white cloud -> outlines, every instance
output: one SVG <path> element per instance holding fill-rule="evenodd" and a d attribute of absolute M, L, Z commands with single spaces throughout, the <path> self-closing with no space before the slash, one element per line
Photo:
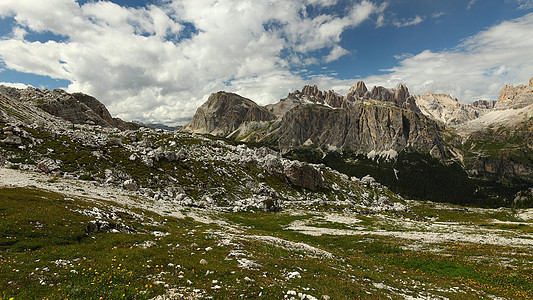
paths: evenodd
<path fill-rule="evenodd" d="M 388 87 L 395 86 L 400 83 L 405 83 L 413 94 L 420 94 L 428 91 L 449 93 L 463 101 L 471 102 L 480 99 L 492 99 L 496 97 L 503 83 L 516 84 L 526 84 L 533 75 L 533 39 L 529 38 L 533 29 L 533 12 L 517 19 L 501 23 L 466 39 L 453 50 L 437 52 L 427 50 L 411 57 L 404 58 L 396 67 L 386 70 L 387 74 L 372 76 L 364 79 L 370 85 L 383 85 Z"/>
<path fill-rule="evenodd" d="M 470 10 L 472 7 L 477 1 L 478 0 L 470 0 L 467 6 L 467 10 Z"/>
<path fill-rule="evenodd" d="M 309 81 L 303 79 L 311 74 L 290 69 L 337 59 L 348 52 L 340 46 L 342 33 L 373 18 L 377 19 L 376 26 L 392 23 L 383 16 L 388 3 L 377 6 L 369 1 L 352 2 L 340 15 L 323 13 L 315 16 L 306 15 L 306 5 L 313 5 L 315 9 L 328 8 L 345 2 L 330 0 L 257 1 L 253 0 L 168 0 L 142 8 L 128 8 L 106 1 L 91 1 L 81 6 L 73 0 L 1 0 L 0 5 L 0 17 L 15 17 L 16 24 L 8 35 L 0 38 L 0 60 L 3 68 L 72 81 L 67 90 L 74 92 L 83 92 L 93 95 L 106 104 L 113 114 L 125 119 L 152 122 L 181 123 L 191 118 L 197 107 L 205 101 L 210 93 L 222 90 L 235 92 L 263 104 L 274 102 L 306 84 L 318 84 L 321 89 L 334 89 L 343 94 L 358 79 L 342 80 L 334 78 L 335 74 L 315 76 Z M 385 75 L 373 76 L 365 79 L 369 85 L 378 84 L 390 87 L 405 82 L 413 93 L 436 92 L 450 92 L 461 99 L 468 101 L 496 96 L 502 82 L 514 84 L 526 82 L 533 74 L 533 40 L 529 38 L 533 28 L 533 13 L 522 18 L 502 23 L 465 40 L 456 49 L 438 52 L 424 51 L 415 55 L 400 55 L 398 66 L 385 71 Z M 25 38 L 34 32 L 41 33 L 51 32 L 62 37 L 61 41 L 31 42 Z M 412 19 L 398 21 L 396 26 L 414 25 L 424 21 L 423 17 L 417 16 Z M 321 58 L 315 53 L 326 53 Z"/>
<path fill-rule="evenodd" d="M 307 2 L 309 5 L 313 5 L 325 7 L 329 7 L 334 5 L 337 4 L 338 0 L 307 0 Z"/>
<path fill-rule="evenodd" d="M 23 83 L 18 83 L 4 82 L 0 82 L 0 85 L 11 87 L 17 88 L 20 89 L 24 89 L 30 86 Z"/>
<path fill-rule="evenodd" d="M 325 61 L 329 63 L 330 62 L 337 60 L 341 57 L 349 53 L 349 51 L 345 49 L 340 46 L 335 46 L 325 58 Z"/>
<path fill-rule="evenodd" d="M 0 60 L 8 69 L 72 81 L 67 90 L 91 94 L 106 104 L 112 113 L 127 120 L 179 122 L 192 117 L 196 108 L 213 92 L 220 90 L 236 91 L 261 103 L 273 102 L 286 95 L 288 91 L 304 84 L 304 80 L 290 71 L 291 67 L 311 64 L 337 59 L 347 51 L 340 47 L 341 34 L 348 29 L 358 26 L 380 10 L 368 0 L 351 2 L 342 15 L 322 13 L 311 17 L 306 14 L 306 5 L 312 5 L 318 10 L 340 4 L 336 0 L 255 1 L 251 0 L 169 0 L 139 8 L 124 7 L 108 1 L 91 1 L 81 5 L 74 0 L 35 1 L 31 0 L 1 0 L 0 5 L 0 17 L 15 17 L 16 25 L 11 35 L 0 40 Z M 26 40 L 27 33 L 53 33 L 62 37 L 62 41 L 34 42 Z M 323 57 L 316 57 L 317 50 L 333 49 Z"/>
<path fill-rule="evenodd" d="M 404 27 L 417 25 L 423 22 L 425 18 L 417 15 L 415 17 L 411 19 L 407 19 L 397 20 L 393 21 L 393 25 L 399 28 Z"/>

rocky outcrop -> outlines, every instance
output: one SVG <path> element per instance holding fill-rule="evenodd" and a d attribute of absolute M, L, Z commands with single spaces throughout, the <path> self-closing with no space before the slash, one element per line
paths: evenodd
<path fill-rule="evenodd" d="M 326 91 L 320 91 L 316 85 L 312 86 L 307 85 L 303 87 L 302 92 L 298 91 L 289 94 L 288 98 L 299 99 L 303 103 L 308 103 L 319 104 L 329 106 L 335 108 L 346 108 L 347 104 L 342 96 L 336 93 L 332 90 Z"/>
<path fill-rule="evenodd" d="M 473 108 L 486 109 L 490 110 L 490 109 L 494 108 L 496 101 L 495 101 L 477 100 L 471 104 Z"/>
<path fill-rule="evenodd" d="M 356 102 L 361 102 L 367 100 L 374 100 L 393 103 L 399 107 L 411 110 L 416 112 L 420 112 L 413 97 L 409 93 L 408 89 L 405 84 L 400 84 L 397 89 L 389 89 L 382 86 L 373 87 L 372 90 L 368 91 L 364 82 L 360 81 L 355 84 L 349 91 L 345 97 L 347 101 L 351 103 Z"/>
<path fill-rule="evenodd" d="M 529 119 L 519 123 L 509 126 L 495 124 L 493 127 L 485 128 L 472 133 L 464 142 L 465 152 L 464 164 L 473 176 L 478 176 L 484 178 L 495 178 L 504 182 L 511 180 L 516 180 L 533 183 L 533 119 Z"/>
<path fill-rule="evenodd" d="M 363 99 L 368 91 L 368 90 L 364 82 L 362 81 L 358 81 L 354 86 L 349 89 L 349 91 L 346 96 L 347 101 L 351 102 L 355 102 L 358 99 Z"/>
<path fill-rule="evenodd" d="M 40 94 L 41 98 L 38 99 L 37 104 L 38 107 L 55 116 L 76 124 L 84 124 L 97 125 L 107 127 L 117 127 L 117 123 L 112 117 L 104 105 L 93 97 L 83 94 L 70 94 L 62 90 L 57 89 L 52 91 L 39 91 L 33 90 L 34 94 Z"/>
<path fill-rule="evenodd" d="M 515 87 L 512 85 L 505 85 L 500 91 L 499 96 L 497 100 L 494 108 L 499 110 L 506 109 L 517 109 L 525 107 L 529 105 L 533 104 L 533 93 L 532 78 L 529 83 L 529 86 L 519 85 Z"/>
<path fill-rule="evenodd" d="M 42 172 L 48 174 L 59 170 L 61 166 L 61 161 L 56 161 L 52 159 L 48 158 L 43 158 L 37 165 L 37 169 Z"/>
<path fill-rule="evenodd" d="M 388 102 L 399 107 L 415 111 L 420 112 L 413 97 L 409 93 L 407 88 L 404 84 L 400 84 L 397 89 L 388 89 L 382 86 L 376 87 L 369 91 L 363 81 L 359 81 L 354 86 L 350 88 L 346 96 L 341 96 L 332 90 L 326 91 L 320 91 L 316 85 L 312 86 L 306 85 L 302 90 L 291 93 L 286 98 L 281 100 L 276 104 L 267 106 L 276 116 L 281 116 L 296 106 L 302 104 L 317 104 L 334 108 L 341 108 L 346 109 L 351 107 L 355 104 L 369 100 L 375 100 L 384 102 Z"/>
<path fill-rule="evenodd" d="M 184 131 L 198 133 L 207 133 L 217 135 L 225 136 L 235 131 L 241 127 L 256 122 L 267 122 L 277 119 L 274 115 L 267 110 L 249 99 L 240 96 L 236 94 L 224 92 L 219 92 L 211 95 L 205 103 L 197 109 L 196 113 L 191 121 L 183 129 Z"/>

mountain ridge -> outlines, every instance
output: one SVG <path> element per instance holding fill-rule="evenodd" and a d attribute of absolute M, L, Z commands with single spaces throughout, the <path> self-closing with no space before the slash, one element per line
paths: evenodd
<path fill-rule="evenodd" d="M 271 112 L 276 118 L 269 116 L 268 120 L 238 122 L 233 124 L 234 131 L 218 132 L 195 126 L 196 115 L 183 130 L 219 135 L 229 139 L 266 145 L 291 156 L 299 147 L 313 157 L 312 161 L 320 161 L 331 151 L 344 151 L 374 159 L 381 157 L 392 160 L 402 151 L 412 151 L 438 159 L 444 166 L 459 164 L 468 177 L 476 181 L 472 186 L 483 186 L 488 184 L 493 193 L 499 194 L 508 189 L 506 197 L 510 197 L 514 190 L 526 188 L 533 184 L 533 139 L 531 119 L 533 115 L 533 86 L 504 86 L 497 101 L 480 100 L 470 104 L 461 103 L 447 94 L 431 94 L 412 96 L 405 85 L 401 84 L 394 90 L 376 86 L 369 90 L 363 82 L 357 82 L 344 97 L 332 91 L 321 91 L 315 86 L 306 86 L 300 91 L 293 92 L 277 103 L 263 106 L 252 103 L 255 109 Z M 202 118 L 220 118 L 215 110 L 202 111 Z M 212 94 L 211 105 L 216 108 L 216 94 Z M 416 160 L 408 163 L 416 165 Z M 323 153 L 318 157 L 315 152 Z M 454 176 L 463 177 L 460 173 Z"/>

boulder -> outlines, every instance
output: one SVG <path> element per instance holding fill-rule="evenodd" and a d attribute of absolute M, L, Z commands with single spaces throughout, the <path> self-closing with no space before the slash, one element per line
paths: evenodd
<path fill-rule="evenodd" d="M 55 161 L 49 158 L 45 158 L 38 162 L 37 166 L 38 170 L 44 173 L 48 174 L 54 171 L 58 171 L 61 166 L 61 162 L 59 161 Z"/>
<path fill-rule="evenodd" d="M 283 179 L 284 177 L 284 168 L 281 161 L 278 157 L 268 154 L 265 158 L 263 166 L 266 172 L 271 175 L 278 178 L 279 179 Z"/>
<path fill-rule="evenodd" d="M 117 138 L 110 138 L 107 140 L 107 144 L 108 146 L 117 147 L 123 147 L 123 143 L 121 139 Z"/>
<path fill-rule="evenodd" d="M 22 144 L 22 139 L 20 137 L 16 136 L 7 136 L 6 138 L 0 141 L 1 142 L 5 144 L 12 145 L 13 145 L 17 146 Z"/>
<path fill-rule="evenodd" d="M 326 187 L 321 173 L 309 164 L 297 161 L 294 161 L 288 165 L 285 170 L 285 175 L 291 184 L 308 189 L 314 191 Z"/>
<path fill-rule="evenodd" d="M 130 191 L 134 191 L 138 190 L 138 186 L 134 180 L 130 179 L 131 180 L 127 180 L 123 183 L 123 187 Z"/>
<path fill-rule="evenodd" d="M 164 156 L 167 160 L 171 162 L 177 160 L 178 158 L 178 157 L 175 151 L 164 151 Z"/>

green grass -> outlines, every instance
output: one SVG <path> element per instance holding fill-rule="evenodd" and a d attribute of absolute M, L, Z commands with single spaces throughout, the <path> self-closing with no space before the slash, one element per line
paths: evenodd
<path fill-rule="evenodd" d="M 219 299 L 250 298 L 261 297 L 282 299 L 289 289 L 317 296 L 328 295 L 334 299 L 381 298 L 391 294 L 391 288 L 415 296 L 434 286 L 433 294 L 462 299 L 483 298 L 487 295 L 525 299 L 533 297 L 532 268 L 533 255 L 528 248 L 517 249 L 487 245 L 465 245 L 451 242 L 439 246 L 439 252 L 406 250 L 411 241 L 371 235 L 357 236 L 310 236 L 286 229 L 293 222 L 316 218 L 317 214 L 303 211 L 297 214 L 286 213 L 238 213 L 212 214 L 211 218 L 219 218 L 236 226 L 240 231 L 234 235 L 222 225 L 199 223 L 190 218 L 180 219 L 165 217 L 140 209 L 126 209 L 110 202 L 78 199 L 40 190 L 21 188 L 1 188 L 0 196 L 0 298 L 11 299 L 43 298 L 108 299 L 147 299 L 166 294 L 171 289 L 187 298 L 199 293 Z M 96 208 L 108 216 L 115 212 L 120 220 L 104 217 L 103 220 L 116 223 L 115 228 L 130 228 L 130 232 L 95 231 L 91 225 L 95 218 L 79 212 L 92 211 Z M 290 243 L 305 244 L 330 253 L 334 256 L 328 258 L 301 248 L 291 248 Z M 356 226 L 373 226 L 375 218 L 361 216 Z M 260 236 L 275 236 L 286 241 L 284 245 L 262 240 Z M 250 259 L 255 265 L 250 269 L 239 267 L 238 259 Z M 458 294 L 449 289 L 456 286 L 467 292 L 467 286 L 479 292 Z M 287 273 L 298 271 L 302 278 L 287 279 Z M 445 219 L 458 220 L 460 212 L 453 212 Z M 515 262 L 510 266 L 503 266 L 498 262 L 510 260 Z M 153 231 L 164 232 L 169 234 L 156 238 Z M 143 249 L 140 245 L 153 241 L 153 246 Z M 507 230 L 522 230 L 527 227 L 518 225 Z M 229 237 L 230 243 L 220 243 Z M 205 259 L 208 263 L 200 264 L 200 259 Z M 211 289 L 218 284 L 222 289 Z M 508 220 L 503 213 L 500 218 Z M 331 223 L 334 227 L 343 224 Z"/>

